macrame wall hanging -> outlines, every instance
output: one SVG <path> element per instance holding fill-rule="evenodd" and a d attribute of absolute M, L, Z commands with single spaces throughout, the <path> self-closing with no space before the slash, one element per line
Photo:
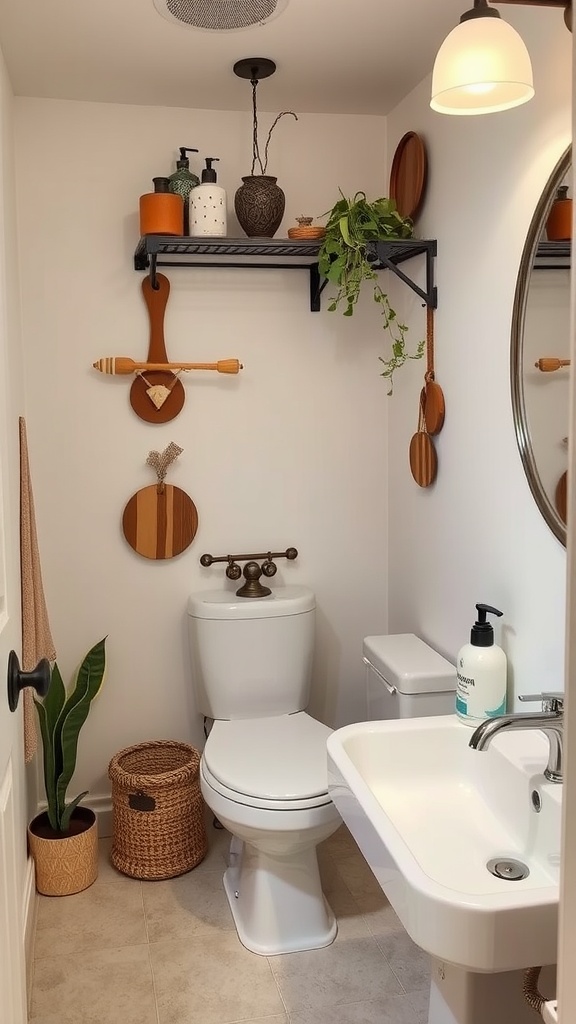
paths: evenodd
<path fill-rule="evenodd" d="M 163 452 L 149 451 L 146 463 L 156 471 L 157 483 L 140 490 L 130 498 L 123 512 L 122 523 L 124 536 L 133 550 L 144 557 L 155 560 L 172 558 L 186 549 L 192 542 L 197 532 L 198 516 L 195 504 L 187 494 L 179 488 L 164 482 L 168 468 L 184 450 L 172 441 Z"/>
<path fill-rule="evenodd" d="M 184 406 L 185 394 L 180 377 L 181 373 L 191 370 L 211 370 L 228 374 L 237 374 L 243 367 L 237 359 L 226 359 L 211 363 L 190 362 L 176 363 L 168 361 L 164 336 L 164 315 L 170 291 L 170 283 L 164 275 L 157 273 L 156 278 L 157 288 L 153 287 L 149 277 L 143 278 L 142 289 L 150 319 L 150 336 L 148 356 L 146 362 L 138 362 L 126 357 L 105 357 L 95 361 L 92 367 L 106 374 L 117 375 L 136 374 L 130 389 L 130 404 L 140 418 L 150 423 L 165 423 L 175 418 Z"/>

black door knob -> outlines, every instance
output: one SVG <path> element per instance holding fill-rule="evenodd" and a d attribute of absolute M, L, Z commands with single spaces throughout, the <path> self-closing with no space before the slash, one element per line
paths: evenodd
<path fill-rule="evenodd" d="M 39 696 L 43 697 L 47 694 L 51 679 L 50 662 L 46 659 L 42 659 L 32 671 L 26 672 L 21 669 L 16 653 L 12 650 L 9 655 L 7 677 L 8 704 L 11 712 L 15 712 L 18 705 L 21 690 L 27 687 L 33 687 Z"/>

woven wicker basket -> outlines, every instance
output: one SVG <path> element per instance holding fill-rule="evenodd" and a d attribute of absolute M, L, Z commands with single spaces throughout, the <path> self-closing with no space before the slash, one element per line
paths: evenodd
<path fill-rule="evenodd" d="M 139 879 L 160 880 L 183 874 L 195 867 L 206 856 L 207 838 L 204 819 L 204 804 L 199 785 L 199 770 L 200 754 L 195 748 L 176 741 L 151 741 L 126 748 L 115 755 L 110 762 L 108 772 L 112 785 L 113 817 L 113 842 L 110 856 L 114 866 L 125 874 Z"/>

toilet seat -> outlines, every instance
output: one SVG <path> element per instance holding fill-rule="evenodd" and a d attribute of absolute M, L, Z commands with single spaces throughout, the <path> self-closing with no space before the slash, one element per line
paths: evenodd
<path fill-rule="evenodd" d="M 293 714 L 264 718 L 214 722 L 202 755 L 202 770 L 205 780 L 214 790 L 232 801 L 250 806 L 275 810 L 298 810 L 322 806 L 332 803 L 327 790 L 327 764 L 326 741 L 332 730 L 302 711 Z"/>

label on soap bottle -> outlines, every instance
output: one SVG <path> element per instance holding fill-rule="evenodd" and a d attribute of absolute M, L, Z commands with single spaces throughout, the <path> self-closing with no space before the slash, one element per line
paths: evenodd
<path fill-rule="evenodd" d="M 477 722 L 504 714 L 506 710 L 506 673 L 507 665 L 505 655 L 501 648 L 494 646 L 483 648 L 466 645 L 459 653 L 457 660 L 456 712 L 461 719 Z"/>

